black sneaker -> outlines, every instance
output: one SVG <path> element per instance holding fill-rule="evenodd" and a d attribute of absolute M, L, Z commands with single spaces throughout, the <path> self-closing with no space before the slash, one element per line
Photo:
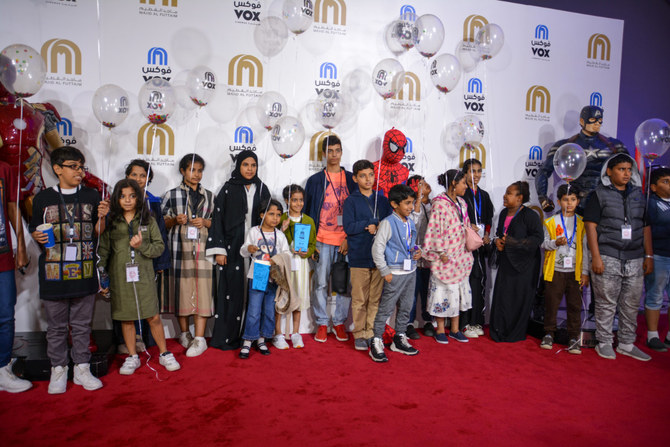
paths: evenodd
<path fill-rule="evenodd" d="M 378 362 L 388 362 L 388 358 L 386 356 L 384 352 L 384 346 L 383 342 L 381 338 L 375 337 L 372 341 L 370 348 L 369 354 L 373 361 Z"/>
<path fill-rule="evenodd" d="M 670 348 L 670 338 L 666 337 L 664 341 L 664 345 L 668 348 Z"/>
<path fill-rule="evenodd" d="M 408 338 L 409 338 L 413 340 L 417 340 L 421 338 L 419 333 L 416 330 L 413 325 L 408 325 L 406 332 Z"/>
<path fill-rule="evenodd" d="M 647 347 L 658 352 L 665 352 L 668 350 L 667 348 L 661 340 L 657 337 L 653 337 L 646 342 Z"/>
<path fill-rule="evenodd" d="M 546 334 L 543 338 L 541 342 L 540 347 L 543 349 L 552 349 L 553 345 L 553 338 L 550 334 Z"/>
<path fill-rule="evenodd" d="M 431 322 L 427 322 L 424 326 L 424 335 L 428 337 L 434 337 L 436 333 L 433 325 Z"/>
<path fill-rule="evenodd" d="M 419 351 L 408 343 L 406 334 L 396 334 L 393 339 L 390 349 L 395 352 L 399 352 L 408 355 L 415 355 L 419 353 Z"/>
<path fill-rule="evenodd" d="M 570 354 L 574 354 L 579 355 L 582 353 L 580 345 L 580 341 L 577 339 L 570 339 L 568 345 L 568 351 Z"/>

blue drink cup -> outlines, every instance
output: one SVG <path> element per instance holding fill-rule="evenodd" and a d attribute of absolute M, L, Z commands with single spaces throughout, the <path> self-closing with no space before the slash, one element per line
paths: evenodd
<path fill-rule="evenodd" d="M 48 241 L 44 245 L 45 248 L 51 248 L 55 246 L 55 238 L 54 234 L 53 225 L 49 223 L 39 225 L 36 229 L 39 231 L 44 233 L 48 235 Z"/>

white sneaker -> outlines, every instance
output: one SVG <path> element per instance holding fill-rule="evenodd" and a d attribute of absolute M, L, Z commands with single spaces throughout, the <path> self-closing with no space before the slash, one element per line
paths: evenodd
<path fill-rule="evenodd" d="M 206 341 L 204 337 L 196 337 L 193 341 L 191 345 L 188 349 L 186 353 L 186 357 L 195 357 L 200 355 L 204 353 L 207 349 L 207 345 Z"/>
<path fill-rule="evenodd" d="M 171 352 L 167 351 L 164 353 L 159 355 L 159 363 L 164 366 L 167 371 L 176 371 L 181 368 L 180 364 L 177 362 L 174 356 Z"/>
<path fill-rule="evenodd" d="M 300 334 L 299 333 L 295 333 L 291 335 L 291 341 L 294 348 L 304 348 L 304 345 L 303 340 Z"/>
<path fill-rule="evenodd" d="M 74 370 L 73 381 L 76 385 L 81 385 L 86 390 L 91 391 L 99 389 L 103 387 L 102 383 L 99 379 L 92 375 L 90 371 L 90 363 L 82 363 L 74 366 Z"/>
<path fill-rule="evenodd" d="M 179 343 L 186 349 L 190 348 L 190 347 L 194 340 L 189 330 L 185 332 L 182 332 L 179 336 Z"/>
<path fill-rule="evenodd" d="M 59 366 L 55 367 L 52 367 L 51 370 L 50 382 L 48 388 L 48 394 L 60 394 L 65 393 L 67 386 L 68 370 L 68 366 Z"/>
<path fill-rule="evenodd" d="M 289 346 L 285 339 L 285 337 L 282 333 L 278 335 L 274 336 L 272 342 L 275 348 L 279 349 L 280 350 L 285 350 L 289 349 Z"/>
<path fill-rule="evenodd" d="M 478 335 L 474 326 L 467 325 L 463 332 L 463 334 L 468 338 L 478 338 Z"/>
<path fill-rule="evenodd" d="M 481 325 L 477 324 L 478 325 L 474 325 L 473 327 L 475 331 L 478 336 L 484 336 L 485 334 L 485 333 Z"/>
<path fill-rule="evenodd" d="M 12 369 L 15 359 L 11 359 L 8 365 L 0 368 L 0 391 L 6 391 L 12 393 L 17 393 L 25 391 L 31 388 L 32 384 L 30 381 L 18 378 L 13 372 Z"/>
<path fill-rule="evenodd" d="M 132 375 L 135 371 L 135 370 L 141 366 L 141 362 L 138 355 L 134 355 L 132 356 L 128 356 L 125 360 L 119 371 L 120 375 Z"/>

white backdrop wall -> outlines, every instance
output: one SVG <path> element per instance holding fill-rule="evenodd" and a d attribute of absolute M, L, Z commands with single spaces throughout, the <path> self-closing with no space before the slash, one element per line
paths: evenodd
<path fill-rule="evenodd" d="M 112 184 L 121 177 L 128 161 L 137 157 L 151 161 L 156 176 L 149 189 L 157 195 L 179 184 L 178 160 L 193 150 L 203 156 L 207 164 L 202 185 L 216 193 L 230 174 L 235 154 L 247 147 L 257 151 L 260 161 L 259 174 L 277 198 L 288 181 L 302 183 L 322 166 L 315 148 L 321 131 L 310 106 L 321 89 L 328 88 L 350 99 L 355 106 L 334 130 L 344 142 L 343 164 L 349 169 L 358 158 L 379 159 L 379 139 L 391 126 L 401 129 L 412 142 L 404 160 L 412 174 L 423 174 L 437 192 L 436 175 L 470 157 L 465 148 L 457 158 L 447 158 L 440 141 L 444 126 L 469 112 L 479 116 L 485 127 L 485 138 L 474 155 L 486 164 L 482 186 L 491 192 L 495 207 L 500 209 L 504 187 L 520 178 L 531 182 L 533 206 L 537 201 L 532 185 L 536 170 L 552 142 L 578 132 L 579 109 L 590 102 L 606 109 L 603 133 L 614 136 L 617 126 L 623 21 L 489 0 L 416 0 L 412 2 L 389 0 L 314 0 L 316 22 L 304 34 L 290 37 L 280 55 L 264 58 L 255 46 L 252 32 L 264 16 L 281 14 L 282 0 L 246 2 L 227 0 L 0 0 L 0 48 L 15 43 L 28 44 L 45 55 L 48 70 L 46 85 L 30 100 L 53 103 L 65 119 L 59 129 L 64 140 L 83 150 L 92 172 Z M 485 23 L 496 23 L 505 31 L 505 47 L 492 59 L 481 63 L 472 71 L 463 73 L 457 87 L 445 96 L 433 86 L 427 69 L 430 62 L 414 50 L 396 56 L 384 44 L 385 27 L 400 15 L 402 8 L 438 15 L 445 27 L 445 39 L 440 53 L 454 53 L 458 42 L 474 37 L 474 32 Z M 300 152 L 290 160 L 281 161 L 271 147 L 269 133 L 254 118 L 253 105 L 265 91 L 279 91 L 287 100 L 290 115 L 299 116 L 308 133 Z M 165 78 L 178 88 L 179 108 L 159 132 L 153 149 L 149 149 L 152 134 L 137 106 L 137 93 L 145 80 L 156 75 Z M 131 115 L 110 137 L 92 115 L 91 100 L 96 88 L 110 82 L 126 89 L 131 99 Z M 39 304 L 35 263 L 26 277 L 18 278 L 17 332 L 45 328 Z M 373 66 L 387 57 L 397 57 L 408 73 L 401 99 L 384 100 L 375 93 L 370 79 Z M 202 64 L 211 67 L 217 76 L 216 98 L 200 111 L 188 98 L 184 86 L 188 70 Z M 96 326 L 107 326 L 107 310 L 102 303 L 96 309 Z M 39 249 L 30 241 L 30 251 L 35 259 Z M 53 176 L 47 176 L 47 184 L 54 184 Z"/>

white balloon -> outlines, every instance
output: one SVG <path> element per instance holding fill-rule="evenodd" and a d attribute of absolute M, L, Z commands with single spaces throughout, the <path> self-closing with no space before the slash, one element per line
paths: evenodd
<path fill-rule="evenodd" d="M 379 95 L 385 99 L 393 97 L 402 87 L 404 82 L 405 72 L 403 66 L 396 59 L 388 58 L 379 62 L 373 69 L 372 78 L 373 86 Z"/>
<path fill-rule="evenodd" d="M 302 124 L 297 118 L 290 116 L 285 116 L 278 120 L 272 130 L 271 138 L 271 142 L 275 151 L 281 158 L 286 159 L 293 157 L 300 149 L 305 139 L 305 130 Z"/>
<path fill-rule="evenodd" d="M 479 48 L 470 42 L 460 40 L 456 48 L 456 55 L 461 65 L 462 69 L 466 72 L 470 72 L 475 69 L 479 62 L 480 58 Z"/>
<path fill-rule="evenodd" d="M 274 91 L 270 91 L 263 94 L 259 99 L 256 105 L 256 110 L 257 116 L 260 122 L 267 130 L 271 130 L 277 121 L 287 113 L 287 104 L 285 98 L 279 93 Z"/>
<path fill-rule="evenodd" d="M 92 107 L 94 115 L 102 125 L 111 129 L 122 123 L 127 117 L 129 113 L 129 101 L 127 92 L 119 86 L 112 84 L 107 84 L 98 88 L 95 93 L 92 100 Z"/>
<path fill-rule="evenodd" d="M 435 58 L 430 65 L 430 75 L 434 85 L 443 93 L 447 93 L 455 88 L 460 78 L 461 72 L 460 64 L 457 58 L 451 54 L 443 53 Z"/>
<path fill-rule="evenodd" d="M 311 1 L 297 0 L 284 0 L 282 11 L 284 20 L 289 30 L 297 35 L 303 33 L 312 25 L 314 14 L 313 5 Z"/>
<path fill-rule="evenodd" d="M 212 99 L 216 92 L 216 76 L 213 70 L 206 66 L 202 65 L 194 68 L 187 74 L 186 85 L 191 101 L 196 105 L 200 107 L 206 106 Z"/>
<path fill-rule="evenodd" d="M 142 85 L 138 94 L 138 100 L 140 109 L 142 113 L 149 122 L 153 124 L 161 124 L 166 122 L 170 117 L 174 111 L 176 106 L 176 95 L 169 81 L 158 77 L 154 77 Z"/>
<path fill-rule="evenodd" d="M 264 55 L 268 57 L 272 57 L 280 53 L 287 43 L 288 37 L 288 28 L 285 22 L 278 17 L 270 16 L 262 19 L 259 26 L 255 27 L 254 32 L 254 41 L 259 51 Z"/>
<path fill-rule="evenodd" d="M 486 60 L 495 56 L 502 49 L 504 42 L 504 34 L 501 27 L 495 24 L 490 23 L 482 27 L 476 34 L 475 41 L 479 49 L 482 60 Z"/>
<path fill-rule="evenodd" d="M 441 48 L 444 38 L 445 33 L 443 24 L 437 16 L 430 14 L 426 14 L 419 17 L 416 22 L 417 33 L 415 39 L 415 47 L 422 56 L 429 58 L 435 55 Z"/>

